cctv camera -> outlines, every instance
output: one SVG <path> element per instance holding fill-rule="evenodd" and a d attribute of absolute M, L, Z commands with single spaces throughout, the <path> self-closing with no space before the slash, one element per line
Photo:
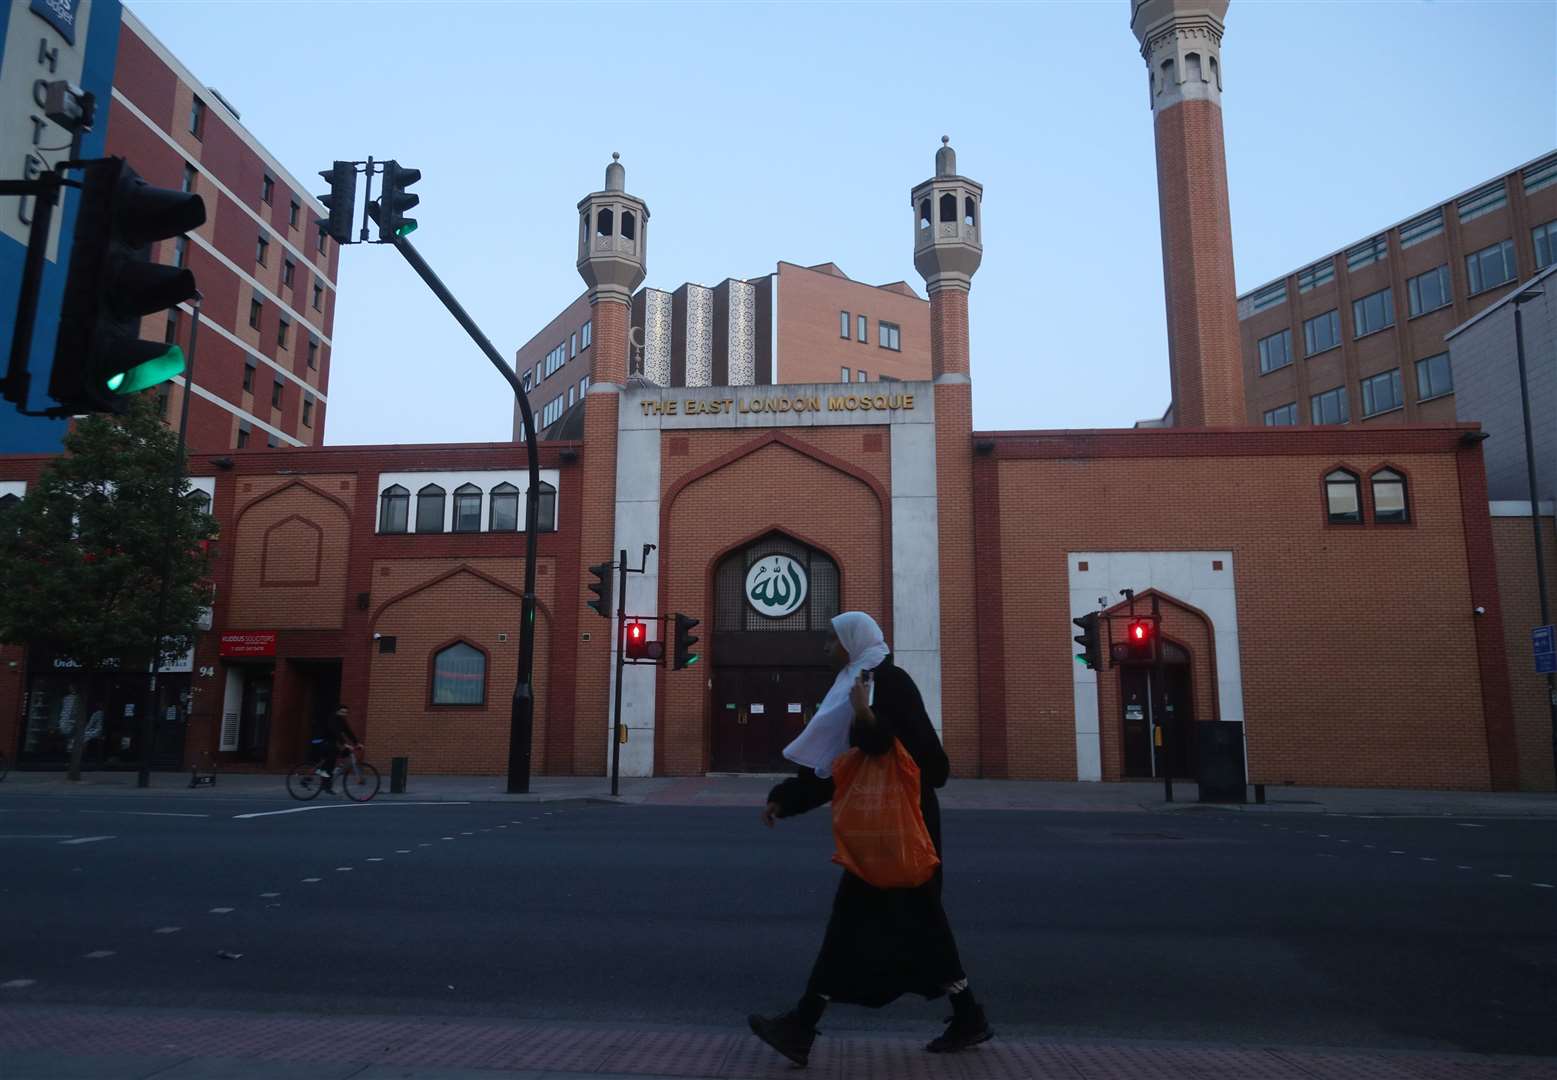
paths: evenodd
<path fill-rule="evenodd" d="M 1482 606 L 1476 606 L 1473 610 L 1475 616 L 1481 617 L 1486 615 L 1486 609 Z"/>
<path fill-rule="evenodd" d="M 382 638 L 382 634 L 378 632 L 374 632 L 372 635 L 373 640 L 379 640 Z"/>

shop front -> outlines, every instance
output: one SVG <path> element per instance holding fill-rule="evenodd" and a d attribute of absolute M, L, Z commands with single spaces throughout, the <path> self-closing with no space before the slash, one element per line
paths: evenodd
<path fill-rule="evenodd" d="M 30 651 L 23 725 L 16 759 L 20 768 L 64 768 L 68 763 L 78 725 L 83 729 L 82 765 L 91 769 L 139 768 L 142 760 L 142 710 L 151 706 L 155 718 L 150 764 L 157 769 L 181 769 L 191 702 L 191 653 L 158 675 L 154 701 L 148 672 L 123 671 L 115 664 L 89 672 L 70 659 L 37 649 Z"/>

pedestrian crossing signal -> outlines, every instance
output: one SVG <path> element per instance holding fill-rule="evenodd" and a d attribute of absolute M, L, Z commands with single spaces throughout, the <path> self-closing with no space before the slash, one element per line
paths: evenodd
<path fill-rule="evenodd" d="M 675 625 L 675 649 L 673 670 L 681 670 L 697 663 L 701 656 L 691 649 L 700 639 L 691 633 L 692 629 L 699 625 L 701 621 L 677 612 L 674 617 Z"/>
<path fill-rule="evenodd" d="M 626 623 L 626 636 L 625 657 L 630 660 L 640 660 L 649 659 L 649 649 L 650 643 L 647 636 L 647 625 L 643 621 L 633 620 Z"/>

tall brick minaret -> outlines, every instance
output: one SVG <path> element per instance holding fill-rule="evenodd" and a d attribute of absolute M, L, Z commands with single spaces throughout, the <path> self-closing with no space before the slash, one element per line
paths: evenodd
<path fill-rule="evenodd" d="M 1221 42 L 1228 0 L 1132 0 L 1131 25 L 1147 64 L 1154 121 L 1174 422 L 1178 426 L 1240 425 L 1246 423 L 1221 106 Z"/>
<path fill-rule="evenodd" d="M 580 223 L 577 269 L 588 287 L 593 324 L 589 384 L 584 413 L 584 441 L 579 492 L 583 554 L 587 563 L 615 559 L 615 514 L 619 401 L 627 379 L 631 297 L 645 276 L 647 205 L 625 191 L 625 171 L 616 153 L 606 169 L 604 189 L 579 201 Z M 608 718 L 599 714 L 600 704 L 609 700 L 612 635 L 609 631 L 592 634 L 590 640 L 576 645 L 574 773 L 600 776 L 605 771 Z M 576 598 L 582 626 L 595 616 L 584 607 L 591 595 L 580 579 Z"/>
<path fill-rule="evenodd" d="M 936 487 L 938 509 L 940 620 L 938 628 L 893 627 L 900 648 L 907 633 L 935 633 L 941 657 L 940 708 L 941 735 L 954 769 L 960 776 L 980 773 L 977 698 L 976 618 L 972 488 L 972 441 L 969 318 L 968 304 L 971 280 L 982 260 L 982 184 L 958 174 L 955 152 L 945 136 L 935 158 L 935 175 L 912 189 L 915 238 L 914 261 L 928 288 L 931 316 L 931 361 L 934 384 Z"/>

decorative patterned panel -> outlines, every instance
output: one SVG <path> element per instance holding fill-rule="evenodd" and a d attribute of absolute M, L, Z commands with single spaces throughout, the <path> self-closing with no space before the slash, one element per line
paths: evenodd
<path fill-rule="evenodd" d="M 660 386 L 670 386 L 672 377 L 672 357 L 673 297 L 670 293 L 655 289 L 645 289 L 645 309 L 643 335 L 642 373 L 645 378 Z"/>
<path fill-rule="evenodd" d="M 728 384 L 732 386 L 754 385 L 755 381 L 756 349 L 756 287 L 750 283 L 731 281 L 729 285 L 729 320 L 727 342 Z"/>
<path fill-rule="evenodd" d="M 712 289 L 695 285 L 687 285 L 685 385 L 689 387 L 707 387 L 712 385 L 713 367 L 713 324 L 714 298 Z"/>

